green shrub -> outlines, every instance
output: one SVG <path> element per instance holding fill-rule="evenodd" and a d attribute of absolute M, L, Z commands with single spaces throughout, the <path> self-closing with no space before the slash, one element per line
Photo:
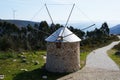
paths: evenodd
<path fill-rule="evenodd" d="M 120 42 L 119 44 L 114 46 L 113 49 L 115 49 L 119 51 L 120 49 Z"/>
<path fill-rule="evenodd" d="M 5 59 L 12 58 L 16 58 L 17 57 L 16 53 L 10 52 L 3 52 L 1 53 L 0 54 L 0 59 Z"/>

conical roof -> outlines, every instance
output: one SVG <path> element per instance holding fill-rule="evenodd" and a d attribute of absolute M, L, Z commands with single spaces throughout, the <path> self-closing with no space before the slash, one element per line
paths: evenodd
<path fill-rule="evenodd" d="M 66 27 L 62 27 L 57 30 L 47 38 L 45 40 L 48 42 L 77 42 L 82 40 L 78 37 L 72 32 L 67 28 Z"/>

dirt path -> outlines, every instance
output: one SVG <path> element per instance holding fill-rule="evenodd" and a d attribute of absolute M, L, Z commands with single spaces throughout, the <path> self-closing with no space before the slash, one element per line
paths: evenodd
<path fill-rule="evenodd" d="M 119 43 L 120 41 L 115 41 L 117 42 L 114 42 L 109 45 L 102 48 L 97 49 L 90 53 L 87 58 L 86 62 L 86 66 L 81 70 L 74 73 L 68 75 L 62 78 L 58 79 L 59 80 L 120 80 L 120 70 L 119 68 L 112 59 L 109 58 L 106 52 L 110 49 L 115 45 Z"/>
<path fill-rule="evenodd" d="M 96 50 L 95 50 L 89 54 L 86 61 L 86 64 L 85 69 L 86 67 L 95 68 L 99 68 L 109 70 L 119 70 L 119 68 L 112 59 L 108 56 L 106 52 L 110 49 L 115 45 L 119 43 L 120 41 L 116 41 L 118 42 L 114 42 L 107 46 L 102 48 L 100 48 Z"/>

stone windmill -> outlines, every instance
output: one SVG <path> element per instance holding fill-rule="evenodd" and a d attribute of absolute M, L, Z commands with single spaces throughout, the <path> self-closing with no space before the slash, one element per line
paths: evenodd
<path fill-rule="evenodd" d="M 53 72 L 72 72 L 76 71 L 80 69 L 80 45 L 79 47 L 81 39 L 78 37 L 73 33 L 66 27 L 70 17 L 75 4 L 74 4 L 72 8 L 69 16 L 65 26 L 60 28 L 57 30 L 51 35 L 46 39 L 45 39 L 47 42 L 47 52 L 46 67 L 45 65 L 46 69 L 47 70 Z M 51 17 L 48 9 L 46 5 L 45 5 L 49 15 L 52 21 L 53 21 Z"/>
<path fill-rule="evenodd" d="M 67 28 L 67 25 L 69 21 L 71 15 L 75 5 L 74 3 L 73 6 L 71 10 L 70 15 L 69 15 L 66 23 L 64 27 L 62 27 L 57 30 L 46 39 L 45 39 L 47 42 L 47 53 L 46 66 L 45 64 L 46 70 L 53 72 L 61 72 L 59 73 L 66 72 L 72 72 L 76 71 L 80 69 L 80 43 L 81 39 L 78 37 L 72 32 Z M 53 24 L 53 20 L 48 9 L 47 5 L 45 3 L 46 9 L 50 18 Z M 94 24 L 90 26 L 82 29 L 80 30 L 84 30 L 89 28 L 95 25 L 96 24 Z"/>
<path fill-rule="evenodd" d="M 76 71 L 80 69 L 80 45 L 79 47 L 81 39 L 78 37 L 67 28 L 65 27 L 61 27 L 50 36 L 46 39 L 47 43 L 47 53 L 46 68 L 48 71 L 55 72 L 72 72 Z"/>

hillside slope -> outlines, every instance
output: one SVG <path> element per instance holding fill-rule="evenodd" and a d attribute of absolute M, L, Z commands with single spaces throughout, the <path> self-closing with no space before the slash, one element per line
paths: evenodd
<path fill-rule="evenodd" d="M 0 20 L 0 21 L 4 21 L 14 24 L 19 27 L 24 27 L 28 25 L 29 24 L 33 26 L 34 26 L 35 23 L 38 24 L 40 23 L 38 22 L 27 21 L 25 20 Z"/>
<path fill-rule="evenodd" d="M 115 26 L 111 28 L 110 29 L 110 33 L 113 34 L 120 34 L 120 24 L 119 24 Z"/>

